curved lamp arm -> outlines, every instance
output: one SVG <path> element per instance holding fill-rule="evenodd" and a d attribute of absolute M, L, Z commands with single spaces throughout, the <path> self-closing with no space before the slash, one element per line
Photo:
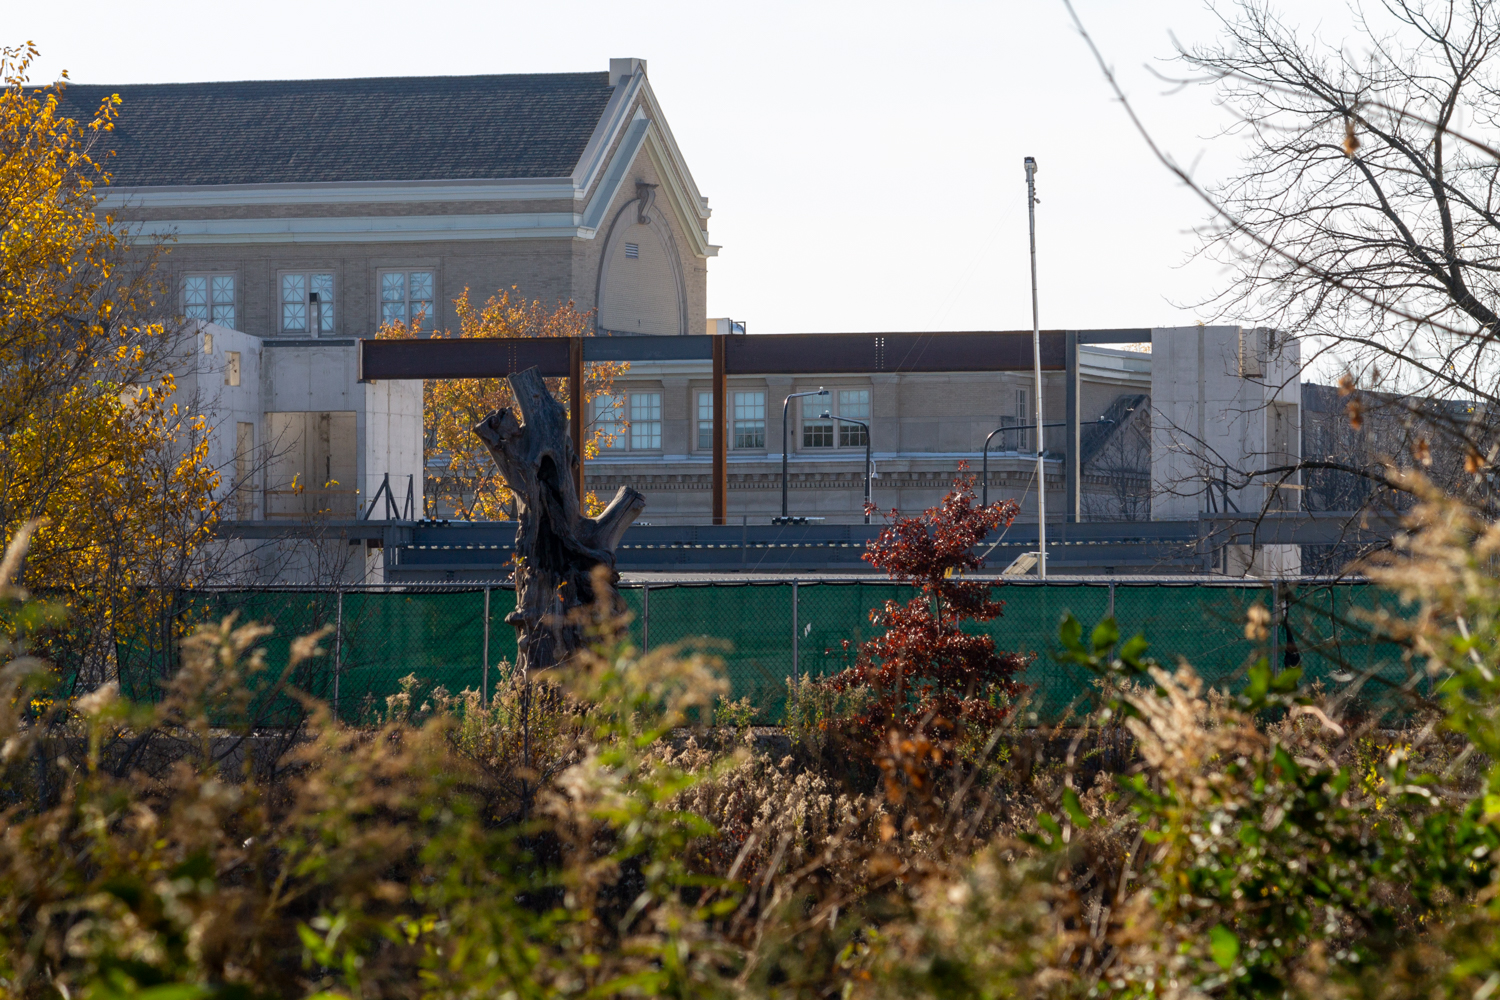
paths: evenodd
<path fill-rule="evenodd" d="M 818 390 L 790 394 L 785 398 L 783 408 L 783 427 L 782 472 L 781 480 L 782 490 L 781 518 L 783 522 L 788 516 L 788 420 L 789 404 L 791 399 L 812 396 L 827 396 L 830 392 L 821 386 Z"/>

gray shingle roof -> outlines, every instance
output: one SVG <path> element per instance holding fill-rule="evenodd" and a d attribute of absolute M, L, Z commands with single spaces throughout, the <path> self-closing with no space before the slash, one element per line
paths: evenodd
<path fill-rule="evenodd" d="M 111 145 L 117 154 L 107 162 L 116 187 L 273 183 L 562 177 L 572 173 L 611 95 L 607 72 L 103 86 L 68 85 L 63 98 L 73 115 L 89 118 L 104 97 L 119 92 L 123 102 Z"/>

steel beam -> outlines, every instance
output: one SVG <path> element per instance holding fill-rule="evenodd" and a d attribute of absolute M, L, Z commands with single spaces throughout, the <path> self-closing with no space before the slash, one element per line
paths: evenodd
<path fill-rule="evenodd" d="M 724 337 L 724 370 L 727 375 L 910 373 L 974 371 L 1028 371 L 1032 369 L 1031 333 L 1001 331 L 867 334 L 783 334 Z M 495 378 L 536 366 L 543 377 L 570 377 L 572 356 L 565 338 L 432 338 L 359 340 L 360 379 Z M 663 337 L 587 337 L 583 349 L 583 361 L 633 361 L 712 360 L 715 336 Z M 1052 372 L 1066 369 L 1066 336 L 1061 330 L 1041 333 L 1041 368 Z"/>
<path fill-rule="evenodd" d="M 585 461 L 584 442 L 585 415 L 584 410 L 584 354 L 582 337 L 570 337 L 569 342 L 569 382 L 570 436 L 576 458 L 575 475 L 576 492 L 581 509 L 587 510 L 584 498 L 584 465 Z"/>
<path fill-rule="evenodd" d="M 419 339 L 364 339 L 359 341 L 359 380 L 500 378 L 535 366 L 543 377 L 569 377 L 572 338 L 423 338 Z"/>
<path fill-rule="evenodd" d="M 712 517 L 714 525 L 727 525 L 727 462 L 728 440 L 726 362 L 726 336 L 717 335 L 712 338 L 713 441 L 712 450 Z"/>
<path fill-rule="evenodd" d="M 1074 330 L 1066 333 L 1065 397 L 1066 451 L 1065 462 L 1066 502 L 1064 523 L 1081 521 L 1080 510 L 1081 506 L 1080 417 L 1080 386 L 1078 357 L 1079 335 Z"/>

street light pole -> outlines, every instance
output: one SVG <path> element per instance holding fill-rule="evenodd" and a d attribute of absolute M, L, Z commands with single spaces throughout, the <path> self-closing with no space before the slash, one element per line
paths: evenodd
<path fill-rule="evenodd" d="M 982 505 L 987 506 L 988 478 L 987 466 L 990 444 L 994 436 L 1004 431 L 1022 431 L 1036 429 L 1035 425 L 1014 425 L 998 427 L 988 435 L 984 442 L 982 462 Z M 1042 425 L 1044 429 L 1048 427 L 1066 426 L 1066 422 L 1055 422 Z"/>
<path fill-rule="evenodd" d="M 820 386 L 819 390 L 790 394 L 784 399 L 783 414 L 783 439 L 781 484 L 782 488 L 781 519 L 785 520 L 788 516 L 788 420 L 789 404 L 791 399 L 812 396 L 825 396 L 829 395 L 827 390 Z"/>
<path fill-rule="evenodd" d="M 1033 348 L 1035 391 L 1035 422 L 1038 432 L 1037 462 L 1039 551 L 1038 556 L 1038 577 L 1045 580 L 1047 569 L 1045 482 L 1043 437 L 1044 430 L 1038 301 L 1035 229 L 1035 175 L 1038 167 L 1035 158 L 1027 156 L 1024 161 L 1028 191 L 1028 210 L 1030 237 L 1031 288 L 1033 320 Z"/>
<path fill-rule="evenodd" d="M 869 508 L 872 496 L 872 477 L 871 473 L 872 463 L 872 445 L 868 423 L 851 418 L 839 416 L 833 416 L 826 410 L 822 415 L 820 419 L 831 419 L 860 426 L 864 430 L 865 448 L 864 503 L 864 524 L 870 524 Z"/>

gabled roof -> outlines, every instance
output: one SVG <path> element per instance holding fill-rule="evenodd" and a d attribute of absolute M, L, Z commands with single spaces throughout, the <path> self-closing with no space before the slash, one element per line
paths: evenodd
<path fill-rule="evenodd" d="M 62 97 L 72 116 L 87 120 L 108 95 L 118 93 L 123 101 L 111 144 L 117 154 L 106 162 L 116 187 L 339 182 L 558 178 L 571 176 L 613 93 L 608 72 L 104 86 L 69 84 Z"/>

